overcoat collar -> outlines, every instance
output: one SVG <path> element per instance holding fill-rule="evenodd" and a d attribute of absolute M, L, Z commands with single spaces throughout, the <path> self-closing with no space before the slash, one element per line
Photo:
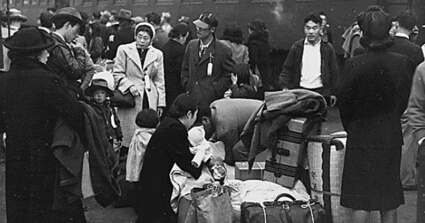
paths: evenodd
<path fill-rule="evenodd" d="M 144 69 L 149 66 L 149 65 L 155 61 L 156 57 L 154 56 L 155 52 L 151 45 L 149 46 L 144 63 L 144 66 L 142 67 L 138 50 L 136 46 L 136 42 L 132 42 L 134 43 L 130 43 L 129 46 L 127 53 L 128 57 L 135 63 L 142 73 L 144 73 Z"/>
<path fill-rule="evenodd" d="M 200 44 L 200 40 L 198 39 L 195 49 L 196 49 L 195 62 L 198 64 L 200 64 L 204 62 L 205 61 L 209 60 L 210 56 L 213 57 L 214 57 L 216 50 L 216 39 L 214 38 L 211 43 L 208 47 L 206 51 L 201 58 L 199 58 Z"/>

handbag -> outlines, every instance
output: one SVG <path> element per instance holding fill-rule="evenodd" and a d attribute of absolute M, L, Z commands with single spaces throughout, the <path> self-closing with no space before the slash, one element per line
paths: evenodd
<path fill-rule="evenodd" d="M 114 95 L 110 98 L 111 106 L 115 107 L 124 108 L 131 108 L 135 107 L 135 100 L 133 95 L 129 92 L 128 92 L 124 94 L 120 91 L 117 89 L 113 91 L 113 93 Z"/>
<path fill-rule="evenodd" d="M 232 223 L 232 217 L 233 211 L 230 199 L 230 193 L 228 187 L 217 184 L 208 184 L 201 188 L 193 188 L 191 191 L 191 195 L 193 203 L 194 208 L 196 212 L 197 223 Z"/>
<path fill-rule="evenodd" d="M 306 201 L 299 201 L 289 194 L 284 193 L 277 196 L 274 201 L 270 202 L 257 203 L 253 202 L 243 202 L 241 206 L 241 223 L 255 222 L 262 223 L 262 222 L 267 223 L 324 223 L 324 210 L 321 205 L 314 200 Z M 280 199 L 285 197 L 290 199 L 292 201 L 279 201 Z"/>

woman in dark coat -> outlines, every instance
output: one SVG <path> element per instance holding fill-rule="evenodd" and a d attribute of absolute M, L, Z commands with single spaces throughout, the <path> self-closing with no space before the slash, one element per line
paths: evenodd
<path fill-rule="evenodd" d="M 391 42 L 388 36 L 391 23 L 389 16 L 381 11 L 370 11 L 359 17 L 362 30 L 364 34 L 361 40 L 362 45 L 366 48 L 366 53 L 350 59 L 346 62 L 343 73 L 341 92 L 339 96 L 340 113 L 343 126 L 348 135 L 342 184 L 341 205 L 348 208 L 354 209 L 353 216 L 353 222 L 366 222 L 370 211 L 381 211 L 381 223 L 397 222 L 397 209 L 404 201 L 400 175 L 401 148 L 403 141 L 400 120 L 402 114 L 406 108 L 410 92 L 409 67 L 407 59 L 403 55 L 390 53 L 386 48 Z"/>
<path fill-rule="evenodd" d="M 0 76 L 0 132 L 6 133 L 6 200 L 7 222 L 11 223 L 30 222 L 85 222 L 84 212 L 80 198 L 75 198 L 66 211 L 53 211 L 56 168 L 58 163 L 54 157 L 51 147 L 55 127 L 58 117 L 62 117 L 66 123 L 78 133 L 84 136 L 84 119 L 83 108 L 73 96 L 69 94 L 60 77 L 50 72 L 45 64 L 49 55 L 46 49 L 54 44 L 52 38 L 43 31 L 36 28 L 24 28 L 5 40 L 4 44 L 10 51 L 8 56 L 12 59 L 10 72 Z"/>
<path fill-rule="evenodd" d="M 162 49 L 164 58 L 165 89 L 166 93 L 166 113 L 176 97 L 180 94 L 184 92 L 184 90 L 181 85 L 181 79 L 180 77 L 182 68 L 182 64 L 185 51 L 185 44 L 186 40 L 189 35 L 189 31 L 188 26 L 182 23 L 177 23 L 172 29 L 169 34 L 169 40 Z"/>
<path fill-rule="evenodd" d="M 248 24 L 248 28 L 249 36 L 246 45 L 248 46 L 249 56 L 249 64 L 252 72 L 260 76 L 262 81 L 262 88 L 259 89 L 260 95 L 266 91 L 270 90 L 270 82 L 269 65 L 270 61 L 269 48 L 269 33 L 263 20 L 256 19 L 249 23 Z"/>
<path fill-rule="evenodd" d="M 176 214 L 173 211 L 170 204 L 170 200 L 172 192 L 172 185 L 169 176 L 170 171 L 175 163 L 183 170 L 191 174 L 194 178 L 198 179 L 201 174 L 202 167 L 196 168 L 190 163 L 194 156 L 189 149 L 190 143 L 188 140 L 188 130 L 193 124 L 197 118 L 198 106 L 196 100 L 191 96 L 185 93 L 178 96 L 175 100 L 169 111 L 168 117 L 165 117 L 152 136 L 146 149 L 143 166 L 140 175 L 140 180 L 136 188 L 136 195 L 135 208 L 138 218 L 136 222 L 141 223 L 154 223 L 161 222 L 168 223 L 177 222 Z"/>

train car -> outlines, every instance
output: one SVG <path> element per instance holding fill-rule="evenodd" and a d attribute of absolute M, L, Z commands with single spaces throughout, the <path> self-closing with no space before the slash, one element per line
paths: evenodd
<path fill-rule="evenodd" d="M 303 19 L 308 13 L 322 11 L 328 15 L 328 21 L 334 38 L 334 44 L 337 54 L 343 54 L 341 46 L 342 42 L 341 34 L 356 20 L 358 13 L 364 10 L 370 5 L 380 5 L 390 14 L 395 15 L 397 12 L 407 8 L 412 9 L 418 16 L 421 24 L 425 23 L 424 17 L 425 9 L 425 1 L 421 0 L 377 0 L 373 1 L 369 0 L 55 0 L 10 0 L 10 8 L 17 8 L 21 10 L 23 14 L 29 17 L 28 23 L 34 24 L 40 12 L 48 7 L 56 7 L 73 6 L 90 14 L 95 11 L 108 10 L 118 10 L 122 8 L 131 10 L 134 16 L 142 16 L 152 11 L 159 12 L 167 11 L 171 13 L 173 22 L 181 16 L 187 16 L 194 21 L 202 12 L 207 11 L 211 12 L 217 16 L 219 23 L 217 33 L 220 38 L 224 24 L 235 20 L 247 31 L 246 23 L 255 18 L 259 18 L 264 20 L 270 32 L 270 43 L 271 49 L 279 51 L 288 51 L 293 43 L 304 36 L 303 31 Z M 2 4 L 3 10 L 6 6 L 6 0 L 3 0 Z"/>

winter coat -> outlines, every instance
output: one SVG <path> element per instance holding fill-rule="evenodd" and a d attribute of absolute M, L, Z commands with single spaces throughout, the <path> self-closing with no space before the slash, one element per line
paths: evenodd
<path fill-rule="evenodd" d="M 234 59 L 236 64 L 240 64 L 243 63 L 248 64 L 249 60 L 249 52 L 248 47 L 242 44 L 239 44 L 233 43 L 227 40 L 219 40 L 228 46 L 230 49 L 231 47 L 232 55 L 233 59 Z"/>
<path fill-rule="evenodd" d="M 406 108 L 410 92 L 410 74 L 409 63 L 406 57 L 399 54 L 391 53 L 386 49 L 381 50 L 374 50 L 350 59 L 345 64 L 342 79 L 341 88 L 341 92 L 338 97 L 341 118 L 343 126 L 348 135 L 347 142 L 347 148 L 394 148 L 402 145 L 403 141 L 400 118 Z"/>
<path fill-rule="evenodd" d="M 258 31 L 252 33 L 249 37 L 246 44 L 248 48 L 249 54 L 249 64 L 252 72 L 260 76 L 264 87 L 267 89 L 269 87 L 270 81 L 269 67 L 270 65 L 270 52 L 268 40 L 269 39 L 269 35 L 268 31 Z M 258 70 L 259 74 L 255 72 Z"/>
<path fill-rule="evenodd" d="M 0 125 L 0 132 L 6 132 L 7 136 L 6 143 L 6 205 L 8 222 L 51 222 L 55 181 L 57 162 L 53 155 L 53 151 L 50 147 L 53 139 L 53 133 L 58 117 L 61 116 L 67 124 L 81 136 L 85 136 L 84 119 L 84 112 L 82 107 L 74 97 L 68 92 L 62 79 L 52 72 L 43 64 L 37 60 L 24 57 L 15 59 L 11 64 L 11 68 L 9 72 L 0 76 Z"/>
<path fill-rule="evenodd" d="M 424 56 L 420 47 L 412 42 L 407 38 L 398 36 L 394 36 L 394 43 L 390 48 L 389 46 L 389 51 L 394 53 L 398 53 L 406 56 L 409 61 L 411 65 L 411 69 L 410 78 L 413 79 L 413 75 L 417 66 L 422 62 L 424 61 Z"/>
<path fill-rule="evenodd" d="M 123 140 L 122 145 L 128 147 L 132 136 L 137 127 L 135 123 L 135 119 L 139 111 L 143 110 L 143 100 L 148 100 L 149 107 L 155 110 L 159 107 L 165 107 L 165 91 L 163 59 L 163 55 L 161 51 L 151 46 L 148 49 L 144 63 L 142 68 L 139 54 L 134 41 L 133 43 L 122 45 L 118 49 L 114 64 L 113 75 L 118 89 L 123 93 L 127 93 L 130 87 L 134 86 L 139 90 L 140 96 L 135 98 L 136 104 L 135 108 L 118 108 L 117 113 L 120 120 L 123 134 Z M 150 87 L 148 90 L 147 88 L 148 83 Z M 144 98 L 146 92 L 147 98 Z"/>
<path fill-rule="evenodd" d="M 94 63 L 97 63 L 99 59 L 100 61 L 101 54 L 103 50 L 104 46 L 102 38 L 98 36 L 95 36 L 94 38 L 93 36 L 89 43 L 88 50 L 92 59 Z"/>
<path fill-rule="evenodd" d="M 166 104 L 168 109 L 174 100 L 179 94 L 185 92 L 181 85 L 181 78 L 180 78 L 182 67 L 183 58 L 185 53 L 185 47 L 181 44 L 174 40 L 170 39 L 164 46 L 162 50 L 164 57 L 165 86 L 166 94 Z"/>
<path fill-rule="evenodd" d="M 78 81 L 84 76 L 86 67 L 86 53 L 83 47 L 70 47 L 61 36 L 54 32 L 51 35 L 55 42 L 54 46 L 48 49 L 50 55 L 48 59 L 47 65 L 53 72 L 61 77 L 64 81 L 67 88 L 75 94 L 84 95 L 80 88 L 80 84 Z"/>
<path fill-rule="evenodd" d="M 153 134 L 147 147 L 144 159 L 143 167 L 140 174 L 140 179 L 137 185 L 137 191 L 135 197 L 137 202 L 135 210 L 138 215 L 138 222 L 142 222 L 146 223 L 155 222 L 161 217 L 165 218 L 170 220 L 164 222 L 172 222 L 171 219 L 175 218 L 175 214 L 171 208 L 170 201 L 173 186 L 172 186 L 169 175 L 174 164 L 176 164 L 183 170 L 191 174 L 194 178 L 198 179 L 201 174 L 203 164 L 200 168 L 196 168 L 190 163 L 194 156 L 189 150 L 190 144 L 188 138 L 188 133 L 186 128 L 178 119 L 166 117 L 161 123 Z"/>
<path fill-rule="evenodd" d="M 284 63 L 280 77 L 280 82 L 281 88 L 286 88 L 291 89 L 300 88 L 301 73 L 302 65 L 302 60 L 304 48 L 304 43 L 305 39 L 303 38 L 295 43 L 292 47 Z M 326 42 L 321 41 L 320 51 L 321 55 L 321 77 L 323 85 L 323 97 L 328 98 L 332 95 L 337 94 L 337 88 L 339 72 L 335 54 L 332 45 Z"/>
<path fill-rule="evenodd" d="M 252 99 L 254 98 L 255 90 L 253 87 L 247 84 L 242 84 L 236 85 L 238 84 L 235 84 L 231 85 L 230 89 L 232 92 L 230 98 L 243 98 Z"/>
<path fill-rule="evenodd" d="M 129 148 L 126 165 L 126 180 L 130 182 L 135 182 L 139 181 L 140 173 L 143 166 L 143 160 L 146 150 L 148 144 L 152 135 L 156 128 L 138 128 L 135 132 L 130 143 Z"/>
<path fill-rule="evenodd" d="M 231 83 L 230 74 L 235 66 L 235 62 L 232 57 L 231 49 L 221 42 L 215 39 L 213 39 L 206 51 L 199 59 L 200 45 L 199 39 L 195 39 L 190 41 L 187 46 L 182 67 L 182 84 L 185 88 L 187 92 L 197 98 L 201 102 L 208 106 L 213 101 L 224 97 L 224 92 L 229 89 Z M 209 77 L 207 74 L 207 67 L 209 62 L 213 63 L 212 73 Z"/>
<path fill-rule="evenodd" d="M 123 136 L 122 134 L 120 121 L 114 108 L 110 107 L 109 101 L 105 101 L 105 103 L 100 105 L 96 103 L 92 101 L 91 100 L 90 105 L 94 110 L 99 117 L 101 121 L 101 127 L 105 134 L 106 138 L 110 141 L 113 139 L 122 140 Z"/>

